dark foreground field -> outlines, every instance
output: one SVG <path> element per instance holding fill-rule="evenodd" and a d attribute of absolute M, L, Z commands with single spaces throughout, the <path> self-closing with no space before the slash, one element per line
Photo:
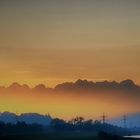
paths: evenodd
<path fill-rule="evenodd" d="M 117 136 L 111 135 L 109 135 L 105 133 L 99 133 L 97 134 L 42 134 L 26 135 L 14 135 L 4 136 L 0 136 L 0 140 L 134 140 L 136 139 L 129 138 L 125 138 Z"/>

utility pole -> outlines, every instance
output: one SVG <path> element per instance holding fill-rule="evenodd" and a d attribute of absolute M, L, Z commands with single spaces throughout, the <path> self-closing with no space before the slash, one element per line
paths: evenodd
<path fill-rule="evenodd" d="M 19 118 L 18 113 L 18 111 L 16 111 L 16 116 L 15 117 L 17 125 L 19 121 L 19 120 L 18 116 Z"/>
<path fill-rule="evenodd" d="M 107 120 L 106 118 L 108 117 L 103 113 L 102 117 L 101 115 L 102 121 L 103 125 Z"/>
<path fill-rule="evenodd" d="M 127 126 L 127 116 L 125 114 L 122 119 L 124 127 L 125 129 Z"/>

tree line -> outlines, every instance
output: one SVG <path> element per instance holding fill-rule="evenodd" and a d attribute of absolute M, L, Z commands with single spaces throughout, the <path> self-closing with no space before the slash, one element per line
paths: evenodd
<path fill-rule="evenodd" d="M 113 133 L 117 134 L 122 135 L 125 133 L 127 133 L 129 132 L 125 129 L 115 126 L 112 125 L 107 123 L 96 120 L 95 121 L 91 120 L 86 120 L 82 117 L 77 117 L 72 119 L 68 121 L 67 121 L 57 118 L 52 119 L 51 124 L 47 126 L 43 126 L 38 124 L 27 124 L 24 122 L 19 122 L 18 120 L 16 124 L 0 122 L 0 135 L 5 135 L 22 134 L 31 134 L 52 133 L 70 133 L 68 132 L 77 133 L 83 133 L 104 131 L 104 132 Z"/>

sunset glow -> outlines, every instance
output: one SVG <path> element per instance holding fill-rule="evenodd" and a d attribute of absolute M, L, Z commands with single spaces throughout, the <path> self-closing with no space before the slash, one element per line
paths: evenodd
<path fill-rule="evenodd" d="M 86 118 L 98 118 L 104 111 L 111 117 L 121 116 L 124 113 L 132 113 L 140 111 L 139 106 L 140 104 L 138 100 L 140 97 L 137 91 L 131 91 L 131 93 L 137 92 L 134 98 L 129 92 L 129 84 L 125 86 L 128 87 L 128 95 L 126 96 L 123 90 L 109 90 L 95 91 L 91 94 L 89 91 L 83 92 L 85 93 L 73 91 L 69 93 L 63 91 L 59 92 L 53 91 L 57 85 L 66 82 L 75 82 L 78 78 L 96 82 L 110 81 L 115 81 L 119 83 L 126 79 L 132 79 L 136 85 L 140 85 L 140 0 L 53 0 L 0 0 L 0 86 L 7 88 L 13 83 L 16 82 L 21 85 L 25 84 L 29 86 L 30 90 L 25 91 L 5 90 L 1 89 L 0 94 L 0 112 L 7 111 L 18 113 L 29 112 L 37 112 L 43 114 L 49 113 L 53 116 L 69 119 L 75 116 L 82 116 Z M 49 91 L 45 93 L 39 92 L 35 93 L 31 90 L 38 84 L 44 84 L 48 88 L 53 88 L 51 92 Z"/>

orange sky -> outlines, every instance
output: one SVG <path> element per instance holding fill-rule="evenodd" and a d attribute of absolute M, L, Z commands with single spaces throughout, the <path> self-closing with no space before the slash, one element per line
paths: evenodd
<path fill-rule="evenodd" d="M 8 85 L 14 81 L 21 83 L 26 83 L 32 86 L 38 83 L 44 83 L 51 87 L 59 83 L 66 81 L 73 81 L 79 78 L 98 80 L 106 79 L 109 80 L 116 80 L 118 81 L 129 78 L 134 80 L 138 83 L 140 83 L 139 75 L 140 63 L 139 61 L 140 57 L 140 17 L 139 19 L 140 11 L 140 0 L 109 0 L 103 1 L 93 0 L 95 1 L 87 0 L 70 0 L 72 1 L 64 0 L 43 0 L 39 1 L 35 0 L 25 1 L 24 2 L 16 0 L 7 0 L 5 1 L 0 1 L 0 69 L 0 85 Z"/>
<path fill-rule="evenodd" d="M 140 26 L 140 1 L 138 0 L 93 0 L 46 0 L 24 0 L 24 2 L 19 0 L 1 0 L 0 3 L 0 85 L 8 86 L 15 81 L 22 84 L 25 83 L 31 86 L 37 85 L 39 83 L 43 83 L 48 87 L 53 87 L 57 84 L 67 81 L 74 81 L 80 78 L 96 81 L 108 80 L 111 81 L 113 80 L 120 81 L 124 79 L 133 79 L 136 83 L 140 84 Z M 3 99 L 1 105 L 3 106 L 3 110 L 6 109 L 14 111 L 14 107 L 19 104 L 20 108 L 20 111 L 28 111 L 30 110 L 35 111 L 38 109 L 34 107 L 34 100 L 30 106 L 28 103 L 26 108 L 24 102 L 16 103 L 19 101 L 8 99 Z M 65 114 L 60 113 L 64 117 L 68 113 L 64 105 L 50 105 L 51 113 L 59 116 L 59 107 L 65 110 Z M 82 99 L 75 111 L 73 107 L 69 106 L 69 111 L 74 112 L 81 111 L 80 108 L 84 104 Z M 46 102 L 39 101 L 39 112 L 45 112 L 50 111 L 45 108 L 41 108 Z M 83 107 L 85 113 L 87 110 Z"/>
<path fill-rule="evenodd" d="M 106 96 L 105 92 L 88 94 L 88 93 L 83 94 L 77 93 L 79 94 L 73 93 L 60 93 L 62 94 L 54 93 L 43 94 L 39 93 L 24 93 L 16 92 L 12 93 L 10 92 L 8 93 L 0 93 L 0 101 L 1 111 L 7 111 L 14 112 L 20 114 L 20 113 L 35 112 L 43 114 L 50 114 L 54 117 L 57 117 L 65 119 L 69 119 L 73 118 L 77 116 L 82 116 L 87 119 L 99 119 L 103 112 L 105 112 L 107 116 L 108 114 L 108 119 L 118 116 L 118 117 L 123 115 L 126 114 L 138 112 L 140 111 L 139 106 L 139 102 L 135 100 L 132 100 L 132 97 L 125 96 L 123 97 L 124 92 L 120 94 L 116 92 L 117 93 L 111 93 L 111 92 L 107 95 Z"/>

